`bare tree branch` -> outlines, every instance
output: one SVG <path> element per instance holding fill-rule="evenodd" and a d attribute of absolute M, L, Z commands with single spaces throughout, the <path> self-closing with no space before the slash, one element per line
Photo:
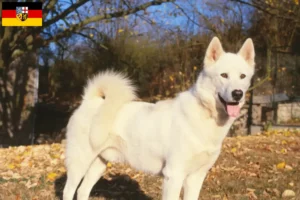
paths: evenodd
<path fill-rule="evenodd" d="M 120 17 L 128 15 L 133 14 L 139 11 L 144 10 L 151 6 L 155 6 L 160 5 L 164 3 L 170 2 L 174 2 L 174 0 L 154 0 L 149 2 L 148 2 L 135 7 L 130 9 L 116 12 L 112 13 L 106 13 L 102 15 L 98 15 L 91 17 L 89 17 L 84 20 L 83 21 L 71 26 L 65 30 L 61 32 L 56 35 L 49 38 L 45 41 L 45 45 L 46 44 L 52 41 L 56 41 L 62 38 L 69 36 L 74 32 L 88 24 L 99 21 L 104 20 Z"/>
<path fill-rule="evenodd" d="M 45 28 L 60 20 L 60 19 L 64 19 L 66 16 L 74 11 L 78 8 L 82 6 L 83 5 L 89 1 L 87 0 L 81 0 L 79 1 L 78 1 L 70 6 L 68 8 L 58 15 L 57 15 L 51 19 L 48 20 L 43 23 L 43 28 Z"/>
<path fill-rule="evenodd" d="M 187 18 L 189 20 L 192 22 L 196 25 L 200 27 L 201 27 L 199 23 L 198 23 L 194 20 L 191 18 L 190 17 L 181 6 L 180 7 L 177 3 L 173 2 L 174 5 L 178 7 L 178 8 Z"/>
<path fill-rule="evenodd" d="M 43 18 L 45 19 L 50 11 L 53 10 L 58 0 L 49 0 L 48 2 L 43 9 Z"/>
<path fill-rule="evenodd" d="M 73 33 L 81 36 L 91 41 L 92 41 L 92 42 L 94 45 L 98 45 L 102 47 L 103 49 L 108 50 L 108 49 L 109 48 L 104 45 L 100 43 L 94 39 L 90 36 L 82 33 L 80 32 L 75 32 Z"/>
<path fill-rule="evenodd" d="M 256 8 L 256 9 L 266 13 L 267 14 L 272 15 L 270 16 L 275 16 L 279 18 L 287 20 L 291 20 L 296 23 L 298 24 L 300 21 L 297 17 L 295 13 L 291 13 L 289 10 L 283 10 L 283 11 L 279 13 L 280 9 L 278 7 L 270 6 L 266 8 L 260 5 L 262 5 L 260 2 L 259 4 L 253 3 L 247 1 L 241 0 L 231 0 L 229 1 L 236 2 L 246 5 Z M 289 15 L 285 15 L 281 14 L 284 12 L 285 13 L 289 13 Z M 292 17 L 292 16 L 290 16 L 294 14 L 295 16 L 296 17 Z M 268 8 L 270 9 L 267 9 Z"/>

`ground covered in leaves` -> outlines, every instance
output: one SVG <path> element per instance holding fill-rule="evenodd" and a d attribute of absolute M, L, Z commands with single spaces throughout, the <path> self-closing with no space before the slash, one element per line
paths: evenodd
<path fill-rule="evenodd" d="M 292 199 L 296 200 L 300 199 L 300 132 L 292 131 L 272 131 L 255 136 L 228 138 L 224 141 L 222 154 L 208 175 L 206 179 L 199 199 L 206 200 L 248 200 L 257 199 L 261 200 L 266 199 Z M 21 200 L 25 199 L 36 200 L 60 199 L 66 178 L 63 162 L 64 158 L 64 145 L 58 144 L 51 145 L 23 146 L 0 149 L 0 200 Z M 106 199 L 125 199 L 137 200 L 160 199 L 162 178 L 161 177 L 149 175 L 135 170 L 126 165 L 112 164 L 109 163 L 107 171 L 104 177 L 95 186 L 91 195 L 91 199 L 95 200 Z"/>

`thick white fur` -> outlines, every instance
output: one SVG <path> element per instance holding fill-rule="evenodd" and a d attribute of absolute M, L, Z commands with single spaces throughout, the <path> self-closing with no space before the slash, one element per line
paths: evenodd
<path fill-rule="evenodd" d="M 135 91 L 136 89 L 130 80 L 120 73 L 117 73 L 110 71 L 99 74 L 92 79 L 90 79 L 84 93 L 83 99 L 85 100 L 101 98 L 106 98 L 101 105 L 100 113 L 99 111 L 94 118 L 95 122 L 91 127 L 90 143 L 95 151 L 96 150 L 102 147 L 103 142 L 108 138 L 109 131 L 111 130 L 114 119 L 117 112 L 124 104 L 134 100 L 136 97 Z M 101 129 L 101 134 L 98 133 Z"/>
<path fill-rule="evenodd" d="M 174 200 L 179 199 L 181 188 L 184 187 L 184 200 L 194 200 L 198 199 L 202 184 L 208 171 L 212 167 L 219 155 L 223 140 L 235 118 L 229 117 L 217 95 L 221 95 L 225 101 L 232 101 L 231 93 L 235 88 L 246 92 L 250 84 L 250 80 L 254 72 L 254 47 L 250 38 L 246 41 L 238 54 L 225 53 L 218 38 L 214 38 L 208 47 L 204 61 L 204 68 L 193 87 L 189 90 L 181 93 L 173 100 L 160 101 L 155 104 L 131 101 L 135 98 L 135 90 L 130 81 L 123 76 L 112 72 L 101 74 L 90 81 L 86 89 L 82 104 L 75 112 L 68 123 L 66 154 L 67 181 L 64 191 L 64 200 L 71 200 L 80 181 L 84 177 L 83 181 L 78 191 L 77 200 L 87 200 L 92 187 L 102 175 L 106 167 L 105 161 L 127 162 L 134 168 L 155 174 L 163 174 L 164 178 L 162 200 Z M 229 76 L 226 80 L 219 75 L 226 72 Z M 244 105 L 244 96 L 240 101 L 239 106 Z M 247 78 L 241 79 L 239 74 L 245 74 Z"/>

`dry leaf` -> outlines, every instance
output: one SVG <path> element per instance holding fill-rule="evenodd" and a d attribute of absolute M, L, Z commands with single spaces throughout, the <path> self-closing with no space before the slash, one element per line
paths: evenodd
<path fill-rule="evenodd" d="M 287 170 L 293 170 L 293 169 L 290 165 L 286 165 L 285 168 Z"/>
<path fill-rule="evenodd" d="M 254 192 L 249 192 L 248 194 L 250 198 L 254 199 L 258 199 L 258 198 Z"/>
<path fill-rule="evenodd" d="M 15 167 L 15 165 L 13 164 L 9 164 L 8 167 L 8 169 L 14 169 Z"/>
<path fill-rule="evenodd" d="M 292 190 L 285 190 L 282 195 L 282 197 L 295 197 L 295 192 Z"/>
<path fill-rule="evenodd" d="M 31 188 L 37 186 L 37 183 L 32 183 L 29 179 L 25 185 L 29 190 Z"/>
<path fill-rule="evenodd" d="M 263 196 L 266 197 L 270 197 L 270 194 L 266 191 L 264 189 L 263 194 Z"/>
<path fill-rule="evenodd" d="M 237 151 L 237 147 L 236 149 L 235 147 L 231 149 L 231 152 L 234 153 Z"/>
<path fill-rule="evenodd" d="M 278 198 L 280 195 L 280 193 L 278 189 L 273 189 L 273 191 Z"/>
<path fill-rule="evenodd" d="M 112 163 L 108 162 L 107 165 L 108 168 L 112 167 Z"/>
<path fill-rule="evenodd" d="M 51 181 L 52 183 L 58 175 L 56 173 L 52 172 L 47 175 L 47 180 Z"/>
<path fill-rule="evenodd" d="M 22 178 L 20 174 L 16 173 L 13 173 L 12 178 L 14 179 L 18 179 Z"/>
<path fill-rule="evenodd" d="M 282 163 L 278 163 L 276 167 L 278 168 L 276 169 L 284 169 L 286 165 L 286 163 L 284 162 L 280 162 Z"/>
<path fill-rule="evenodd" d="M 66 171 L 65 167 L 61 167 L 57 169 L 59 172 L 65 173 Z"/>
<path fill-rule="evenodd" d="M 15 200 L 21 200 L 21 199 L 19 194 L 18 194 L 15 196 Z"/>
<path fill-rule="evenodd" d="M 282 140 L 281 144 L 284 145 L 288 144 L 287 143 L 287 141 L 286 140 Z"/>
<path fill-rule="evenodd" d="M 237 167 L 235 166 L 227 168 L 221 166 L 221 169 L 225 171 L 232 171 Z"/>
<path fill-rule="evenodd" d="M 282 148 L 280 152 L 283 154 L 287 154 L 287 149 L 283 148 L 283 150 Z"/>

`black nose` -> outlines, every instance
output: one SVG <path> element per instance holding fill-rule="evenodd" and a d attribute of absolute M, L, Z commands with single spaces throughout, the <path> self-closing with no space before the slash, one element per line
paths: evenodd
<path fill-rule="evenodd" d="M 233 90 L 232 92 L 232 96 L 235 101 L 239 101 L 242 97 L 243 95 L 243 91 L 241 90 Z"/>

